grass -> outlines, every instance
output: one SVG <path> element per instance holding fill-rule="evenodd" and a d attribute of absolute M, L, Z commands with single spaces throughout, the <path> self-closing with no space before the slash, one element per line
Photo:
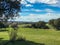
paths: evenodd
<path fill-rule="evenodd" d="M 29 45 L 30 44 L 30 45 L 38 45 L 38 44 L 35 44 L 35 43 L 41 43 L 46 45 L 60 45 L 60 31 L 57 31 L 53 29 L 34 29 L 34 28 L 20 28 L 18 29 L 18 36 L 20 36 L 21 37 L 22 36 L 22 38 L 25 38 L 27 41 L 24 41 L 24 44 L 22 42 L 19 42 L 21 45 Z M 9 35 L 8 35 L 8 31 L 5 32 L 2 31 L 2 32 L 0 32 L 0 38 L 4 38 L 2 40 L 9 40 Z M 29 44 L 25 44 L 25 42 L 29 43 Z M 17 44 L 14 45 L 18 45 L 18 41 Z M 0 41 L 0 43 L 2 42 Z M 34 44 L 32 44 L 34 42 Z M 10 44 L 7 44 L 10 45 Z M 31 41 L 31 42 L 30 41 Z M 22 44 L 21 43 L 22 43 Z M 12 44 L 11 44 L 12 45 Z M 40 45 L 40 44 L 39 45 Z"/>
<path fill-rule="evenodd" d="M 39 43 L 45 43 L 47 45 L 60 45 L 60 31 L 57 31 L 49 29 L 50 30 L 46 29 L 45 30 L 43 29 L 32 29 L 27 28 L 23 29 L 20 29 L 19 31 L 20 33 L 18 34 L 20 34 L 28 40 L 33 41 Z"/>

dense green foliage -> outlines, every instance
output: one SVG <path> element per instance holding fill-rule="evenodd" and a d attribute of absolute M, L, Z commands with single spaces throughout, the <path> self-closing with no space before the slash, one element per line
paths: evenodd
<path fill-rule="evenodd" d="M 46 27 L 46 22 L 42 21 L 40 21 L 31 25 L 33 26 L 31 27 L 43 29 L 48 29 L 47 25 Z"/>
<path fill-rule="evenodd" d="M 20 10 L 20 1 L 16 0 L 0 0 L 0 21 L 6 21 L 10 18 L 15 17 L 13 16 L 17 16 L 17 14 Z"/>
<path fill-rule="evenodd" d="M 56 28 L 56 29 L 60 30 L 60 18 L 56 19 L 54 19 L 49 21 L 49 24 Z"/>
<path fill-rule="evenodd" d="M 5 23 L 0 21 L 0 28 L 5 28 L 9 27 L 9 25 Z"/>
<path fill-rule="evenodd" d="M 3 28 L 7 26 L 8 19 L 14 19 L 12 18 L 18 16 L 18 12 L 20 12 L 20 1 L 22 0 L 0 0 L 0 27 L 2 28 L 3 26 Z M 14 28 L 13 26 L 14 31 L 10 31 L 13 33 L 10 34 L 10 38 L 11 40 L 15 40 L 17 33 L 15 32 L 15 28 L 18 28 L 16 27 Z"/>

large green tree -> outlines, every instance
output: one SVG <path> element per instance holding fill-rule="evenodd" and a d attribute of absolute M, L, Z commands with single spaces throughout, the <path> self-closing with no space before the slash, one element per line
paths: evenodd
<path fill-rule="evenodd" d="M 0 22 L 4 22 L 7 23 L 8 19 L 13 19 L 13 17 L 17 16 L 19 15 L 17 15 L 19 11 L 20 13 L 20 1 L 22 0 L 0 0 Z M 16 36 L 14 37 L 14 35 L 12 35 L 14 31 L 13 31 L 11 35 L 13 40 L 13 38 L 17 37 Z M 15 32 L 14 34 L 16 34 Z"/>
<path fill-rule="evenodd" d="M 7 21 L 9 19 L 15 17 L 13 16 L 17 16 L 17 14 L 20 10 L 20 0 L 0 0 L 0 21 Z"/>

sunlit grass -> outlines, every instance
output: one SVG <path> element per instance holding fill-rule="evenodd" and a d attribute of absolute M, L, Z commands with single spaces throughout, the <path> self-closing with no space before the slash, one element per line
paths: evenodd
<path fill-rule="evenodd" d="M 18 33 L 17 32 L 18 36 L 21 36 L 27 40 L 32 41 L 38 43 L 44 43 L 46 45 L 60 45 L 60 31 L 58 31 L 51 29 L 40 29 L 28 28 L 21 28 L 17 29 Z M 10 30 L 14 30 L 11 28 L 7 28 L 8 31 L 2 32 L 4 31 L 0 32 L 0 38 L 3 38 L 3 40 L 9 40 L 9 34 Z"/>

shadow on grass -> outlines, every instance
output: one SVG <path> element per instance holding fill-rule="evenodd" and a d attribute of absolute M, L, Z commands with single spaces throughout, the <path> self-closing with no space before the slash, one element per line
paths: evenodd
<path fill-rule="evenodd" d="M 5 32 L 9 30 L 7 30 L 0 30 L 0 32 Z"/>
<path fill-rule="evenodd" d="M 0 28 L 0 32 L 4 32 L 9 31 L 5 28 Z"/>
<path fill-rule="evenodd" d="M 1 40 L 4 38 L 0 38 L 0 45 L 46 45 L 42 43 L 36 43 L 32 41 L 24 40 L 17 40 L 13 42 L 11 41 L 5 40 Z"/>

